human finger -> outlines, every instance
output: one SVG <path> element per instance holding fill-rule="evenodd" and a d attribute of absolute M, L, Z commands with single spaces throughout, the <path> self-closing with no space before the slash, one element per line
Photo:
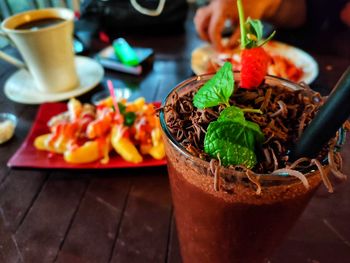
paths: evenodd
<path fill-rule="evenodd" d="M 236 28 L 233 33 L 230 37 L 226 46 L 227 48 L 232 49 L 238 46 L 239 44 L 240 33 L 240 29 L 238 28 Z"/>
<path fill-rule="evenodd" d="M 226 18 L 226 16 L 223 16 L 221 12 L 213 12 L 212 16 L 210 21 L 208 30 L 209 40 L 212 44 L 214 48 L 220 51 L 223 49 L 222 40 L 222 32 Z"/>
<path fill-rule="evenodd" d="M 209 40 L 208 31 L 208 27 L 210 22 L 211 16 L 211 11 L 209 7 L 207 6 L 206 6 L 198 9 L 195 15 L 194 20 L 195 27 L 198 34 L 200 38 L 207 41 Z"/>

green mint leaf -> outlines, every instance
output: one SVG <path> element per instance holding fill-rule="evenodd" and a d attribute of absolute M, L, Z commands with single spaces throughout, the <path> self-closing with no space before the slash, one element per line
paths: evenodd
<path fill-rule="evenodd" d="M 231 165 L 244 165 L 248 168 L 252 168 L 256 163 L 256 156 L 254 152 L 255 140 L 255 134 L 250 128 L 237 122 L 227 121 L 216 121 L 209 124 L 204 141 L 204 151 L 209 154 L 213 158 L 217 158 L 218 154 L 219 154 L 221 161 L 224 166 Z"/>
<path fill-rule="evenodd" d="M 245 124 L 246 127 L 251 130 L 254 134 L 255 140 L 258 144 L 262 144 L 264 142 L 265 138 L 263 132 L 261 130 L 259 125 L 255 123 L 250 121 L 246 121 Z"/>
<path fill-rule="evenodd" d="M 225 108 L 220 114 L 220 115 L 217 121 L 233 121 L 241 123 L 244 123 L 245 121 L 244 112 L 239 107 L 233 106 L 232 106 Z"/>
<path fill-rule="evenodd" d="M 222 104 L 229 106 L 229 99 L 233 92 L 234 88 L 234 78 L 232 68 L 232 63 L 226 62 L 215 75 L 201 87 L 195 95 L 193 101 L 194 106 L 200 109 L 217 106 L 217 105 Z"/>
<path fill-rule="evenodd" d="M 136 118 L 136 114 L 133 112 L 126 112 L 122 115 L 124 115 L 124 125 L 129 127 L 132 126 Z"/>
<path fill-rule="evenodd" d="M 252 48 L 260 46 L 264 44 L 269 40 L 270 40 L 273 35 L 270 36 L 268 40 L 263 40 L 263 25 L 261 21 L 259 20 L 248 18 L 245 23 L 244 26 L 246 34 L 243 36 L 241 36 L 245 38 L 245 48 Z"/>
<path fill-rule="evenodd" d="M 217 121 L 231 121 L 236 122 L 242 125 L 246 126 L 246 128 L 250 129 L 254 134 L 255 139 L 258 144 L 262 144 L 264 141 L 264 135 L 261 130 L 259 125 L 253 122 L 247 121 L 244 116 L 244 112 L 253 112 L 260 113 L 259 110 L 251 109 L 242 109 L 238 107 L 234 106 L 232 106 L 225 108 L 220 114 L 219 119 L 218 117 Z"/>
<path fill-rule="evenodd" d="M 262 40 L 263 32 L 263 25 L 260 20 L 248 18 L 246 22 L 246 25 L 248 29 L 248 32 L 246 33 L 249 33 L 257 37 L 255 42 L 259 42 Z"/>

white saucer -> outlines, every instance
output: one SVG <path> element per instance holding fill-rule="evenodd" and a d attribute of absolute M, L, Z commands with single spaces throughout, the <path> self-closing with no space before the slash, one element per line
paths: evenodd
<path fill-rule="evenodd" d="M 102 80 L 104 73 L 102 66 L 97 62 L 91 58 L 80 56 L 76 56 L 75 61 L 79 82 L 79 86 L 72 90 L 58 93 L 45 93 L 41 92 L 37 89 L 33 79 L 29 72 L 22 69 L 15 72 L 5 83 L 4 91 L 7 97 L 12 100 L 20 103 L 31 104 L 40 104 L 46 102 L 53 102 L 65 100 L 85 93 L 93 88 Z"/>

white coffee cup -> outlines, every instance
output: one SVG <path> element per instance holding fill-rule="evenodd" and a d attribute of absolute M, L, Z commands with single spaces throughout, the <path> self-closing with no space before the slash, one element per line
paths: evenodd
<path fill-rule="evenodd" d="M 78 86 L 79 82 L 77 75 L 75 66 L 73 46 L 74 14 L 71 10 L 63 8 L 50 8 L 44 9 L 32 10 L 16 14 L 4 20 L 1 24 L 1 28 L 0 35 L 9 38 L 17 48 L 25 61 L 24 63 L 0 51 L 0 58 L 19 67 L 27 68 L 34 80 L 38 90 L 49 93 L 61 92 L 71 90 Z M 25 82 L 22 87 L 25 88 Z"/>

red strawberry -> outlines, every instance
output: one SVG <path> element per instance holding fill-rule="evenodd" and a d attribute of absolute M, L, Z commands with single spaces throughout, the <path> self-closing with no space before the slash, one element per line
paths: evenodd
<path fill-rule="evenodd" d="M 269 60 L 269 57 L 265 51 L 262 47 L 257 47 L 249 49 L 243 49 L 241 55 L 241 81 L 240 85 L 242 88 L 251 89 L 258 87 L 262 82 L 264 78 L 267 73 L 267 69 Z"/>
<path fill-rule="evenodd" d="M 274 32 L 265 40 L 262 39 L 263 33 L 263 26 L 260 20 L 256 20 L 248 18 L 245 22 L 244 15 L 243 6 L 241 0 L 237 0 L 237 4 L 240 22 L 241 40 L 241 81 L 240 85 L 242 88 L 251 89 L 257 88 L 262 82 L 266 74 L 269 61 L 269 57 L 262 47 L 264 44 L 274 36 L 275 32 Z"/>

